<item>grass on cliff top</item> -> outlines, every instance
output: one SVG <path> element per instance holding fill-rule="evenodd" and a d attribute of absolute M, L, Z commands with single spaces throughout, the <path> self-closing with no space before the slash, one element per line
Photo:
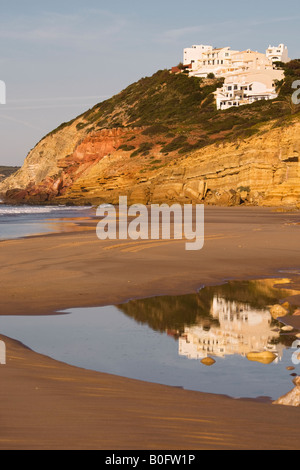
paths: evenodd
<path fill-rule="evenodd" d="M 88 125 L 95 123 L 98 127 L 114 127 L 131 126 L 135 127 L 152 126 L 152 133 L 168 131 L 168 126 L 191 124 L 196 124 L 200 108 L 210 106 L 211 102 L 204 103 L 209 95 L 222 85 L 223 80 L 215 80 L 214 83 L 200 87 L 201 80 L 197 78 L 188 78 L 185 74 L 175 75 L 171 74 L 168 70 L 157 71 L 152 77 L 144 78 L 130 86 L 117 95 L 106 101 L 96 106 L 83 115 L 83 117 Z"/>
<path fill-rule="evenodd" d="M 168 140 L 162 148 L 163 153 L 173 152 L 184 153 L 207 145 L 219 140 L 229 140 L 248 137 L 260 131 L 261 126 L 270 121 L 276 120 L 278 126 L 284 125 L 291 117 L 299 119 L 299 108 L 291 103 L 292 87 L 292 82 L 300 78 L 300 60 L 295 60 L 287 64 L 278 64 L 285 72 L 285 79 L 277 84 L 279 96 L 276 100 L 262 101 L 249 105 L 229 109 L 225 111 L 217 111 L 213 94 L 223 83 L 223 79 L 206 80 L 194 77 L 189 77 L 185 74 L 172 74 L 167 70 L 160 70 L 151 77 L 143 78 L 110 99 L 98 104 L 80 116 L 80 121 L 77 126 L 78 130 L 86 128 L 87 132 L 99 129 L 121 127 L 147 127 L 142 133 L 152 140 L 159 136 L 161 140 Z M 76 121 L 76 119 L 68 123 L 64 123 L 51 133 L 52 134 Z"/>

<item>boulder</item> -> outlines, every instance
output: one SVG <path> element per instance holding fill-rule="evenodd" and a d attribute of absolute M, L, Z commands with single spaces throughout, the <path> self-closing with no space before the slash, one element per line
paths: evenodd
<path fill-rule="evenodd" d="M 252 362 L 256 362 L 267 365 L 272 363 L 278 357 L 273 353 L 268 351 L 264 351 L 262 352 L 252 352 L 247 355 L 247 359 Z"/>
<path fill-rule="evenodd" d="M 286 308 L 279 304 L 277 304 L 270 307 L 270 312 L 273 318 L 273 319 L 277 319 L 281 317 L 285 317 L 289 312 Z"/>
<path fill-rule="evenodd" d="M 210 367 L 216 363 L 216 362 L 213 358 L 209 357 L 205 358 L 200 362 L 204 365 L 208 367 Z"/>
<path fill-rule="evenodd" d="M 186 197 L 190 198 L 196 202 L 199 202 L 204 199 L 207 190 L 207 186 L 206 182 L 202 180 L 202 181 L 197 180 L 195 181 L 191 181 L 186 184 L 183 189 L 184 193 Z"/>
<path fill-rule="evenodd" d="M 295 407 L 299 407 L 300 405 L 300 376 L 297 376 L 293 382 L 295 386 L 295 388 L 285 395 L 274 402 L 272 403 L 275 405 L 291 406 Z"/>
<path fill-rule="evenodd" d="M 285 332 L 290 332 L 294 330 L 294 328 L 292 326 L 288 325 L 285 326 L 280 329 Z"/>

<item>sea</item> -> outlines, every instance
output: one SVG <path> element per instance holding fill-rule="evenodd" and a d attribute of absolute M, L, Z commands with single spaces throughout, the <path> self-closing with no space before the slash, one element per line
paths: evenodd
<path fill-rule="evenodd" d="M 91 207 L 74 206 L 28 206 L 24 205 L 20 206 L 0 204 L 0 240 L 14 239 L 61 231 L 65 231 L 67 226 L 70 222 L 83 217 L 90 217 L 92 213 Z"/>

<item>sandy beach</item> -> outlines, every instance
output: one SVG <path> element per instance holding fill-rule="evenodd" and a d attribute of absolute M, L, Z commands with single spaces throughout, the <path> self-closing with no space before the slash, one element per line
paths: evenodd
<path fill-rule="evenodd" d="M 282 407 L 246 400 L 238 400 L 136 381 L 71 367 L 35 353 L 16 341 L 0 337 L 7 344 L 7 366 L 0 366 L 2 385 L 0 395 L 0 449 L 299 449 L 299 408 Z M 93 228 L 97 221 L 86 223 L 77 231 L 0 242 L 1 315 L 49 315 L 74 307 L 87 307 L 119 304 L 129 299 L 168 294 L 184 294 L 196 292 L 202 285 L 215 285 L 230 279 L 237 280 L 271 278 L 289 278 L 293 289 L 300 288 L 300 282 L 295 274 L 299 269 L 300 213 L 249 207 L 224 208 L 207 207 L 205 222 L 205 248 L 198 252 L 186 252 L 184 241 L 99 241 Z M 291 304 L 300 305 L 300 295 L 288 299 Z M 300 316 L 292 318 L 294 328 L 300 329 Z"/>

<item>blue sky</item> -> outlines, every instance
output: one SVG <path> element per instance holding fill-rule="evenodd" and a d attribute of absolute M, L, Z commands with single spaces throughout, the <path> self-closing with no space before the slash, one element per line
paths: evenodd
<path fill-rule="evenodd" d="M 234 49 L 252 49 L 264 52 L 269 44 L 276 45 L 283 42 L 288 45 L 291 58 L 300 58 L 299 1 L 253 0 L 249 3 L 235 0 L 205 2 L 197 0 L 153 0 L 149 2 L 133 0 L 87 1 L 69 0 L 52 1 L 20 0 L 0 0 L 0 79 L 7 83 L 7 105 L 0 105 L 0 164 L 21 165 L 30 149 L 48 132 L 62 123 L 73 118 L 100 101 L 113 95 L 141 77 L 153 74 L 156 70 L 176 65 L 182 58 L 182 49 L 193 44 L 210 44 L 216 47 L 230 46 Z"/>

